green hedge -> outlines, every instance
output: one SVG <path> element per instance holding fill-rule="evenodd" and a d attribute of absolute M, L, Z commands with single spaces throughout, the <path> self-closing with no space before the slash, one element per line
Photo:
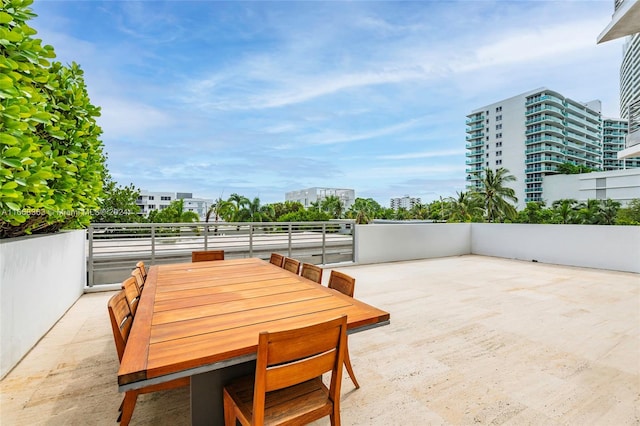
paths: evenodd
<path fill-rule="evenodd" d="M 76 227 L 88 224 L 92 212 L 98 208 L 98 200 L 102 193 L 102 183 L 105 172 L 105 160 L 102 143 L 99 138 L 102 132 L 94 118 L 100 115 L 99 108 L 90 103 L 81 69 L 75 62 L 68 66 L 49 60 L 56 57 L 53 47 L 41 44 L 41 40 L 32 38 L 37 32 L 25 23 L 35 16 L 28 7 L 33 0 L 3 0 L 3 8 L 0 12 L 0 121 L 0 239 L 28 234 L 56 232 L 64 227 Z"/>

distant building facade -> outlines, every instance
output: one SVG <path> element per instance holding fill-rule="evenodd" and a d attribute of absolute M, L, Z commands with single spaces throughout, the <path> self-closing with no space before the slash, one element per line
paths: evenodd
<path fill-rule="evenodd" d="M 628 134 L 628 119 L 603 118 L 603 165 L 602 170 L 606 171 L 640 167 L 640 157 L 623 159 L 618 157 L 618 153 L 625 149 L 625 145 Z"/>
<path fill-rule="evenodd" d="M 628 120 L 628 133 L 626 137 L 626 145 L 624 150 L 618 152 L 617 156 L 621 159 L 626 158 L 640 157 L 640 0 L 613 0 L 614 12 L 610 22 L 598 37 L 596 42 L 601 43 L 620 38 L 627 37 L 623 46 L 623 57 L 620 69 L 620 113 L 622 117 Z"/>
<path fill-rule="evenodd" d="M 411 210 L 415 205 L 421 203 L 421 199 L 419 198 L 410 197 L 408 194 L 403 197 L 390 198 L 390 205 L 391 209 L 396 210 L 403 208 L 407 210 Z"/>
<path fill-rule="evenodd" d="M 591 199 L 603 200 L 610 199 L 620 202 L 624 207 L 633 199 L 640 198 L 640 167 L 635 169 L 619 170 L 578 174 L 558 174 L 544 177 L 545 195 L 546 206 L 550 206 L 555 201 L 562 199 L 574 199 L 581 203 Z"/>
<path fill-rule="evenodd" d="M 314 187 L 288 192 L 284 195 L 286 201 L 300 202 L 305 208 L 309 208 L 312 203 L 320 203 L 329 196 L 335 196 L 339 198 L 343 204 L 344 210 L 348 210 L 355 201 L 355 190 L 351 189 L 330 188 L 322 187 Z"/>
<path fill-rule="evenodd" d="M 166 208 L 174 201 L 179 200 L 183 200 L 184 210 L 195 212 L 203 221 L 209 208 L 213 203 L 213 199 L 194 198 L 192 193 L 172 192 L 154 192 L 141 190 L 136 203 L 140 208 L 140 214 L 147 216 L 153 210 L 158 211 Z"/>
<path fill-rule="evenodd" d="M 467 189 L 481 188 L 484 169 L 506 168 L 517 180 L 509 184 L 518 198 L 518 209 L 524 208 L 528 201 L 545 201 L 544 177 L 558 173 L 555 168 L 565 162 L 601 170 L 612 170 L 640 166 L 638 161 L 617 161 L 617 152 L 624 148 L 623 141 L 626 134 L 626 120 L 602 119 L 600 101 L 582 102 L 575 101 L 547 88 L 540 88 L 477 109 L 467 116 L 466 173 Z M 607 134 L 604 139 L 603 124 Z M 605 152 L 609 158 L 604 162 Z"/>

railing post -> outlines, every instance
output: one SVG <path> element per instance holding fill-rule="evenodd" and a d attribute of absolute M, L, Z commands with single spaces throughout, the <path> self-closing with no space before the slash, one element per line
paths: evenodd
<path fill-rule="evenodd" d="M 326 223 L 323 222 L 322 227 L 322 265 L 326 264 Z"/>
<path fill-rule="evenodd" d="M 288 256 L 291 257 L 292 257 L 292 223 L 290 222 L 288 226 Z"/>
<path fill-rule="evenodd" d="M 151 227 L 151 264 L 154 265 L 155 265 L 155 224 L 152 224 Z"/>
<path fill-rule="evenodd" d="M 206 251 L 208 248 L 208 230 L 209 226 L 208 223 L 205 223 L 204 226 L 204 250 Z"/>
<path fill-rule="evenodd" d="M 88 266 L 88 287 L 93 287 L 94 283 L 94 279 L 93 272 L 94 274 L 93 255 L 93 238 L 94 232 L 93 225 L 89 225 L 88 232 L 88 260 L 87 258 Z"/>
<path fill-rule="evenodd" d="M 250 223 L 249 226 L 249 257 L 253 257 L 253 223 Z"/>
<path fill-rule="evenodd" d="M 353 221 L 350 225 L 351 229 L 352 243 L 352 262 L 356 263 L 356 252 L 355 254 L 356 248 L 355 236 L 356 232 L 356 225 Z"/>

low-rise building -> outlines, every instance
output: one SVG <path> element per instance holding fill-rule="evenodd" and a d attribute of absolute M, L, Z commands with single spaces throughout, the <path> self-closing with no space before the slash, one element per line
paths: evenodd
<path fill-rule="evenodd" d="M 160 192 L 141 190 L 136 203 L 140 208 L 140 214 L 147 216 L 151 211 L 158 210 L 162 210 L 168 207 L 174 201 L 179 200 L 183 200 L 184 210 L 195 212 L 203 221 L 209 208 L 213 203 L 213 199 L 194 198 L 192 193 L 172 192 Z"/>
<path fill-rule="evenodd" d="M 306 208 L 310 207 L 312 203 L 320 203 L 329 196 L 337 196 L 343 204 L 343 209 L 348 210 L 355 201 L 355 190 L 351 189 L 330 188 L 322 187 L 313 187 L 285 193 L 285 201 L 299 202 Z"/>
<path fill-rule="evenodd" d="M 624 207 L 633 199 L 640 198 L 640 169 L 636 169 L 618 170 L 577 174 L 564 174 L 548 175 L 544 177 L 544 200 L 547 206 L 551 206 L 554 201 L 562 199 L 574 199 L 581 203 L 591 199 L 601 200 L 610 199 L 620 202 Z"/>

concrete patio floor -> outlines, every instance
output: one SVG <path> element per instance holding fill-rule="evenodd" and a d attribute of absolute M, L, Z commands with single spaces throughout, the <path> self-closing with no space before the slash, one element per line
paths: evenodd
<path fill-rule="evenodd" d="M 345 267 L 339 269 L 357 278 L 355 297 L 392 313 L 390 325 L 349 336 L 351 360 L 362 389 L 356 390 L 346 375 L 342 390 L 342 420 L 344 425 L 459 425 L 482 424 L 530 425 L 640 425 L 640 276 L 636 274 L 542 264 L 471 255 L 418 261 Z M 0 384 L 0 425 L 114 425 L 122 395 L 116 389 L 117 358 L 105 305 L 112 292 L 85 294 Z M 188 425 L 189 397 L 187 389 L 140 396 L 131 423 L 135 425 Z M 329 425 L 328 417 L 313 424 Z"/>

